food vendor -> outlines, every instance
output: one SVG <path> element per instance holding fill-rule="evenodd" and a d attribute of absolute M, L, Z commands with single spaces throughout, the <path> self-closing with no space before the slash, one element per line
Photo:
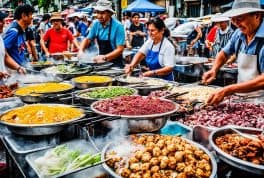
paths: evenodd
<path fill-rule="evenodd" d="M 235 93 L 245 93 L 262 89 L 264 88 L 264 52 L 263 48 L 264 40 L 264 25 L 262 13 L 264 12 L 264 10 L 260 8 L 259 0 L 235 0 L 232 9 L 224 13 L 223 16 L 230 17 L 232 22 L 238 29 L 235 31 L 230 40 L 224 48 L 217 54 L 215 62 L 213 67 L 207 72 L 203 75 L 202 79 L 203 83 L 207 84 L 212 82 L 216 77 L 217 73 L 222 65 L 224 65 L 230 55 L 236 54 L 237 58 L 238 68 L 238 80 L 237 84 L 233 84 L 225 87 L 212 95 L 207 102 L 210 105 L 219 103 L 223 100 L 225 96 L 231 95 Z"/>
<path fill-rule="evenodd" d="M 99 0 L 94 8 L 97 15 L 97 20 L 93 22 L 92 26 L 87 37 L 83 41 L 81 44 L 78 56 L 80 57 L 83 56 L 84 50 L 96 39 L 99 49 L 99 55 L 94 58 L 94 62 L 99 63 L 109 62 L 113 62 L 115 66 L 123 67 L 123 62 L 122 53 L 124 49 L 125 39 L 125 31 L 123 25 L 116 19 L 111 16 L 116 12 L 112 8 L 112 3 L 107 0 Z"/>
<path fill-rule="evenodd" d="M 0 85 L 3 84 L 3 82 L 2 84 L 4 78 L 8 77 L 10 75 L 6 72 L 5 61 L 4 63 L 5 55 L 5 48 L 4 43 L 1 35 L 0 37 Z M 8 15 L 1 12 L 0 13 L 0 34 L 2 34 L 4 26 L 4 20 L 7 16 Z"/>
<path fill-rule="evenodd" d="M 150 37 L 143 45 L 138 52 L 134 57 L 131 63 L 125 66 L 125 70 L 126 74 L 130 74 L 133 70 L 141 61 L 145 59 L 149 70 L 143 73 L 143 77 L 156 77 L 161 78 L 172 81 L 174 80 L 173 75 L 173 68 L 175 64 L 175 59 L 174 61 L 175 53 L 175 49 L 171 42 L 168 40 L 169 32 L 166 28 L 164 22 L 159 18 L 155 18 L 150 20 L 147 24 L 149 36 Z"/>

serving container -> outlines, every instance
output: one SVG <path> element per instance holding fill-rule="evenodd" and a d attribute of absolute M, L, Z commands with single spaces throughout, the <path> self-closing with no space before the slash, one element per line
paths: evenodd
<path fill-rule="evenodd" d="M 175 109 L 171 111 L 165 113 L 146 115 L 118 115 L 105 113 L 98 110 L 93 107 L 99 102 L 103 100 L 101 100 L 97 101 L 91 104 L 91 110 L 96 113 L 100 115 L 112 117 L 116 117 L 118 116 L 120 117 L 127 122 L 128 129 L 130 133 L 134 133 L 151 132 L 159 131 L 166 123 L 170 116 L 177 111 L 178 111 L 179 107 L 179 105 L 169 100 L 165 99 L 160 99 L 163 100 L 164 100 L 174 104 L 175 105 Z M 110 127 L 108 126 L 112 124 L 108 122 L 110 121 L 106 121 L 102 123 L 107 127 Z"/>
<path fill-rule="evenodd" d="M 74 78 L 71 80 L 74 86 L 79 89 L 84 89 L 96 87 L 102 87 L 112 85 L 112 84 L 114 80 L 114 79 L 109 77 L 110 80 L 109 81 L 101 82 L 77 82 L 75 79 L 77 78 Z"/>
<path fill-rule="evenodd" d="M 150 94 L 153 91 L 157 90 L 161 90 L 165 89 L 169 85 L 167 81 L 162 79 L 146 77 L 140 78 L 139 77 L 137 82 L 129 82 L 127 76 L 118 76 L 120 77 L 116 77 L 116 82 L 117 80 L 118 85 L 125 86 L 127 85 L 137 89 L 138 90 L 140 95 L 146 96 Z M 146 82 L 151 80 L 154 80 L 163 84 L 157 85 L 153 84 L 150 84 Z M 140 84 L 141 83 L 143 84 Z"/>
<path fill-rule="evenodd" d="M 199 144 L 196 143 L 188 139 L 184 138 L 181 138 L 196 147 L 197 147 L 204 151 L 209 157 L 211 162 L 212 170 L 210 177 L 211 178 L 216 178 L 217 176 L 217 164 L 215 159 L 211 153 L 205 148 Z M 109 143 L 103 148 L 101 157 L 103 161 L 104 160 L 106 159 L 106 153 L 115 147 L 122 144 L 122 143 L 120 140 L 120 144 L 119 142 L 111 142 Z M 110 173 L 110 175 L 114 177 L 115 178 L 123 178 L 123 177 L 114 172 L 106 163 L 103 163 L 103 166 L 106 171 Z M 123 138 L 127 140 L 128 140 L 128 137 Z M 143 134 L 138 134 L 141 135 L 145 135 Z M 152 134 L 147 134 L 150 135 Z M 123 139 L 119 139 L 121 140 Z"/>
<path fill-rule="evenodd" d="M 82 90 L 78 92 L 77 91 L 75 95 L 77 99 L 78 97 L 82 103 L 86 105 L 89 105 L 96 101 L 100 100 L 102 99 L 88 97 L 87 95 L 87 97 L 83 96 L 81 96 L 82 94 L 90 92 L 97 90 L 103 89 L 116 88 L 124 88 L 128 89 L 133 90 L 133 94 L 131 95 L 135 95 L 139 93 L 138 92 L 136 89 L 128 87 L 114 86 L 110 86 L 106 87 L 95 87 L 84 90 Z"/>
<path fill-rule="evenodd" d="M 57 66 L 54 66 L 46 68 L 42 70 L 41 71 L 47 74 L 56 76 L 57 77 L 64 79 L 64 80 L 69 79 L 80 76 L 87 74 L 93 71 L 94 68 L 92 66 L 86 65 L 82 65 L 78 66 L 80 68 L 80 70 L 76 70 L 75 72 L 69 72 L 65 73 L 57 71 Z M 68 64 L 71 65 L 73 64 Z M 64 63 L 63 65 L 65 65 Z"/>
<path fill-rule="evenodd" d="M 91 144 L 91 143 L 83 139 L 76 139 L 63 143 L 67 145 L 69 149 L 74 150 L 80 150 L 81 154 L 89 153 L 94 154 L 96 153 L 96 151 Z M 74 177 L 78 177 L 82 176 L 82 174 L 90 175 L 93 174 L 94 169 L 97 169 L 101 167 L 102 162 L 99 162 L 99 163 L 81 168 L 68 172 L 52 176 L 48 176 L 51 178 L 62 177 L 68 177 L 66 176 Z M 28 154 L 25 158 L 28 163 L 29 163 L 30 167 L 34 170 L 38 177 L 42 178 L 44 177 L 39 170 L 36 165 L 34 161 L 38 158 L 42 156 L 48 151 L 52 149 L 53 148 L 49 148 L 44 150 L 43 150 Z"/>
<path fill-rule="evenodd" d="M 68 83 L 63 83 L 61 84 L 66 84 L 72 86 L 69 89 L 63 90 L 56 92 L 52 92 L 38 93 L 34 94 L 34 93 L 26 95 L 22 95 L 14 94 L 18 97 L 24 102 L 27 103 L 37 103 L 41 102 L 45 100 L 45 98 L 50 97 L 54 97 L 58 94 L 61 94 L 69 92 L 73 90 L 74 86 Z"/>
<path fill-rule="evenodd" d="M 223 151 L 217 146 L 215 142 L 216 138 L 232 133 L 237 133 L 231 129 L 234 128 L 238 130 L 243 133 L 252 134 L 260 134 L 262 133 L 262 129 L 246 128 L 234 126 L 227 126 L 215 130 L 210 134 L 209 139 L 210 144 L 217 153 L 217 154 L 221 160 L 222 160 L 228 164 L 242 170 L 256 174 L 263 175 L 264 175 L 264 165 L 260 165 L 254 164 L 250 162 L 234 157 Z"/>
<path fill-rule="evenodd" d="M 0 120 L 0 124 L 4 125 L 12 132 L 21 135 L 35 136 L 42 135 L 48 135 L 52 134 L 57 133 L 64 129 L 64 127 L 70 124 L 72 124 L 78 121 L 85 116 L 84 111 L 83 109 L 77 108 L 75 108 L 81 111 L 83 113 L 79 116 L 81 117 L 73 118 L 72 119 L 66 121 L 54 123 L 44 124 L 23 124 L 11 123 Z M 49 106 L 60 106 L 72 108 L 72 106 L 71 105 L 55 104 L 46 104 Z M 18 109 L 23 107 L 24 106 L 20 107 L 19 107 L 8 110 L 1 114 L 0 118 L 6 114 L 13 111 L 14 109 Z"/>

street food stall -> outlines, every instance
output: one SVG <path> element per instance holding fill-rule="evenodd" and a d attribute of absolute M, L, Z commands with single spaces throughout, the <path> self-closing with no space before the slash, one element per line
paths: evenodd
<path fill-rule="evenodd" d="M 264 173 L 263 148 L 264 142 L 261 133 L 264 127 L 264 112 L 263 97 L 249 98 L 238 96 L 232 96 L 218 106 L 210 107 L 205 104 L 208 97 L 222 86 L 213 85 L 205 86 L 200 84 L 200 75 L 210 67 L 207 58 L 183 57 L 178 59 L 176 67 L 183 67 L 182 73 L 193 73 L 193 66 L 200 67 L 194 83 L 184 83 L 167 81 L 160 79 L 144 77 L 139 77 L 138 71 L 128 77 L 124 75 L 124 70 L 115 68 L 108 64 L 87 64 L 71 63 L 64 61 L 39 64 L 31 64 L 33 68 L 28 69 L 29 73 L 18 81 L 13 77 L 7 81 L 5 86 L 1 86 L 0 113 L 1 140 L 6 154 L 8 177 L 88 177 L 114 177 L 118 178 L 159 176 L 168 177 L 239 177 L 262 177 Z M 225 145 L 226 140 L 235 141 L 236 137 L 242 140 L 245 145 L 241 148 L 235 144 L 230 148 L 229 145 Z M 241 149 L 249 154 L 240 155 Z M 256 139 L 250 139 L 244 135 L 249 135 Z M 239 150 L 231 153 L 230 149 Z"/>

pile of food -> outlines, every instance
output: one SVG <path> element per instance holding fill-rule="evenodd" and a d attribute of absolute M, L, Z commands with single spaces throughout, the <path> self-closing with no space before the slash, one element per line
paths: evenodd
<path fill-rule="evenodd" d="M 41 93 L 54 93 L 58 92 L 65 91 L 72 89 L 74 87 L 70 84 L 64 83 L 43 83 L 39 84 L 36 84 L 23 87 L 16 90 L 15 95 L 21 96 L 32 95 L 37 96 Z"/>
<path fill-rule="evenodd" d="M 127 143 L 122 143 L 117 146 L 110 149 L 106 154 L 106 159 L 111 158 L 106 164 L 113 169 L 117 174 L 125 178 L 164 178 L 176 178 L 185 177 L 202 178 L 206 178 L 210 176 L 212 172 L 212 167 L 210 157 L 202 150 L 183 139 L 179 137 L 174 136 L 152 135 L 131 135 L 131 142 Z M 122 148 L 126 146 L 126 149 Z"/>
<path fill-rule="evenodd" d="M 219 127 L 230 124 L 245 127 L 250 127 L 264 129 L 264 105 L 262 104 L 240 103 L 223 103 L 219 105 L 214 107 L 208 107 L 197 112 L 185 118 L 181 119 L 178 121 L 189 126 L 201 125 L 206 126 L 210 126 Z"/>
<path fill-rule="evenodd" d="M 16 83 L 8 86 L 6 85 L 0 85 L 0 99 L 5 98 L 12 97 L 13 95 L 13 90 L 17 89 L 18 88 L 18 84 Z"/>
<path fill-rule="evenodd" d="M 35 66 L 33 65 L 51 65 L 54 63 L 51 61 L 32 61 L 31 64 L 31 65 Z"/>
<path fill-rule="evenodd" d="M 102 99 L 113 98 L 120 96 L 126 96 L 135 94 L 135 89 L 124 87 L 108 87 L 104 88 L 96 88 L 86 91 L 88 92 L 83 92 L 80 96 L 84 98 Z"/>
<path fill-rule="evenodd" d="M 193 86 L 187 87 L 181 86 L 183 87 L 174 87 L 171 91 L 171 93 L 178 93 L 189 92 L 189 93 L 178 98 L 185 98 L 189 100 L 190 101 L 196 100 L 204 102 L 205 101 L 215 92 L 216 92 L 217 89 L 212 87 L 204 86 Z"/>
<path fill-rule="evenodd" d="M 248 161 L 253 163 L 256 164 L 264 165 L 264 138 L 259 137 L 259 141 L 246 138 L 238 134 L 227 134 L 216 138 L 215 142 L 218 147 L 225 152 L 232 156 L 236 157 L 245 161 Z"/>
<path fill-rule="evenodd" d="M 110 114 L 121 115 L 148 115 L 166 113 L 175 110 L 176 105 L 173 103 L 166 100 L 162 100 L 158 98 L 147 97 L 137 96 L 121 96 L 116 98 L 112 99 L 98 101 L 98 102 L 94 104 L 94 108 L 102 112 Z"/>
<path fill-rule="evenodd" d="M 42 156 L 34 160 L 34 164 L 36 165 L 37 169 L 40 173 L 40 175 L 45 176 L 51 176 L 58 175 L 64 173 L 71 172 L 77 169 L 87 167 L 97 163 L 101 161 L 101 159 L 100 154 L 94 154 L 94 155 L 90 153 L 80 154 L 82 153 L 78 150 L 73 150 L 69 148 L 68 147 L 68 146 L 64 144 L 56 147 L 48 151 Z"/>
<path fill-rule="evenodd" d="M 164 80 L 152 78 L 144 77 L 141 78 L 137 77 L 127 76 L 129 77 L 119 79 L 123 82 L 125 82 L 130 84 L 137 83 L 143 83 L 147 85 L 156 86 L 162 86 L 167 85 L 166 81 Z"/>
<path fill-rule="evenodd" d="M 147 96 L 156 97 L 162 97 L 166 95 L 171 94 L 171 91 L 167 90 L 155 90 L 157 91 L 153 91 Z"/>
<path fill-rule="evenodd" d="M 112 80 L 112 78 L 111 77 L 103 76 L 99 76 L 93 75 L 95 76 L 84 76 L 78 77 L 73 79 L 74 82 L 79 83 L 100 83 L 111 82 Z"/>
<path fill-rule="evenodd" d="M 0 120 L 8 123 L 23 124 L 45 124 L 63 122 L 70 120 L 79 118 L 83 116 L 83 111 L 79 109 L 70 107 L 69 106 L 53 105 L 48 105 L 38 104 L 36 105 L 28 105 L 14 109 L 4 114 L 0 117 Z"/>
<path fill-rule="evenodd" d="M 88 67 L 81 67 L 74 64 L 61 64 L 59 65 L 50 67 L 45 69 L 45 72 L 49 73 L 58 74 L 71 74 L 80 73 L 84 73 L 90 70 L 91 67 L 87 66 Z"/>

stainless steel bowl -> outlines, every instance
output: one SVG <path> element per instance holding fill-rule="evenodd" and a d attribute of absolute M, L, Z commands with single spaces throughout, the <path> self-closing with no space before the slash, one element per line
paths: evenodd
<path fill-rule="evenodd" d="M 46 124 L 18 124 L 10 123 L 0 120 L 0 124 L 4 125 L 12 132 L 20 135 L 33 136 L 48 135 L 60 132 L 61 131 L 67 126 L 80 119 L 84 117 L 85 116 L 84 111 L 85 110 L 79 109 L 80 110 L 81 110 L 83 114 L 79 117 L 78 118 L 74 118 L 70 120 L 62 122 Z M 49 104 L 47 105 L 56 106 L 62 106 L 73 107 L 69 105 L 57 104 Z M 12 112 L 13 109 L 10 109 L 1 114 L 1 116 L 0 117 L 9 112 Z"/>
<path fill-rule="evenodd" d="M 211 162 L 212 170 L 211 174 L 209 178 L 217 178 L 217 164 L 215 159 L 211 153 L 205 148 L 199 144 L 196 143 L 188 139 L 184 138 L 181 139 L 183 139 L 194 146 L 199 148 L 205 152 L 209 157 Z M 112 149 L 110 148 L 112 148 L 117 145 L 123 143 L 118 143 L 110 142 L 103 148 L 101 156 L 102 160 L 106 160 L 106 153 Z M 112 176 L 115 178 L 123 178 L 123 177 L 119 175 L 113 170 L 105 163 L 103 163 L 103 166 L 106 171 Z M 141 133 L 140 135 L 142 135 Z M 122 140 L 121 138 L 120 140 Z"/>
<path fill-rule="evenodd" d="M 240 127 L 234 126 L 226 126 L 213 131 L 210 135 L 209 137 L 209 141 L 214 150 L 216 151 L 219 158 L 228 164 L 242 170 L 256 174 L 263 175 L 264 175 L 264 165 L 258 165 L 232 156 L 227 153 L 226 153 L 219 148 L 215 143 L 216 138 L 222 136 L 227 135 L 225 134 L 236 133 L 229 127 L 231 127 L 235 128 L 241 132 L 252 134 L 261 134 L 262 130 L 261 129 L 247 128 Z"/>
<path fill-rule="evenodd" d="M 167 120 L 168 119 L 169 119 L 172 114 L 179 110 L 179 105 L 171 101 L 166 99 L 162 99 L 170 102 L 174 104 L 175 105 L 175 109 L 169 112 L 157 114 L 145 115 L 118 115 L 110 114 L 99 111 L 96 109 L 94 107 L 95 104 L 101 101 L 97 101 L 91 104 L 91 109 L 96 113 L 100 115 L 108 116 L 113 117 L 119 116 L 127 122 L 129 132 L 132 133 L 152 132 L 158 131 L 166 124 Z M 105 121 L 104 120 L 103 125 L 109 128 L 110 126 L 111 128 L 112 121 Z"/>
<path fill-rule="evenodd" d="M 96 101 L 101 100 L 101 99 L 94 98 L 81 96 L 82 94 L 96 90 L 100 89 L 109 88 L 115 88 L 119 87 L 120 89 L 120 86 L 110 86 L 106 87 L 95 87 L 80 91 L 75 94 L 76 98 L 79 98 L 82 103 L 86 105 L 89 105 Z M 135 95 L 139 93 L 138 92 L 136 89 L 127 87 L 121 87 L 123 88 L 127 88 L 133 90 L 133 94 L 131 95 Z"/>
<path fill-rule="evenodd" d="M 79 89 L 85 89 L 97 87 L 101 87 L 108 86 L 112 85 L 112 84 L 114 80 L 114 79 L 109 80 L 111 81 L 101 82 L 77 82 L 76 83 L 75 78 L 74 78 L 71 80 L 74 86 Z"/>
<path fill-rule="evenodd" d="M 154 80 L 152 79 L 163 82 L 165 84 L 163 85 L 146 85 L 145 87 L 143 83 L 141 86 L 132 86 L 134 83 L 135 85 L 135 83 L 127 81 L 126 76 L 119 76 L 121 77 L 116 77 L 116 80 L 118 84 L 119 85 L 123 86 L 130 85 L 134 88 L 136 88 L 139 92 L 139 94 L 145 96 L 149 95 L 152 91 L 165 89 L 167 87 L 168 83 L 168 82 L 162 79 L 154 78 L 144 77 L 144 79 L 143 79 L 137 78 L 140 80 L 137 82 L 141 83 L 139 82 L 144 82 L 145 79 L 146 82 L 149 78 L 149 80 Z"/>

